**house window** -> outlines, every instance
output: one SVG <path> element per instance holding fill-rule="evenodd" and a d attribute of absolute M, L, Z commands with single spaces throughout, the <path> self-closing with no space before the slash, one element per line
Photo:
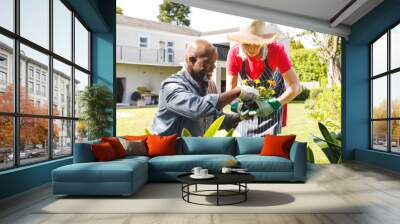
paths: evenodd
<path fill-rule="evenodd" d="M 7 74 L 3 71 L 0 70 L 0 84 L 5 85 L 7 84 Z"/>
<path fill-rule="evenodd" d="M 34 92 L 34 83 L 31 81 L 29 81 L 28 84 L 28 88 L 29 94 L 33 94 Z"/>
<path fill-rule="evenodd" d="M 370 116 L 371 128 L 371 149 L 394 153 L 400 153 L 400 91 L 397 89 L 400 84 L 400 24 L 388 30 L 374 41 L 370 44 L 371 62 L 371 69 L 370 82 L 371 88 L 370 92 L 371 98 L 371 112 Z"/>
<path fill-rule="evenodd" d="M 167 55 L 168 61 L 169 63 L 173 63 L 174 61 L 174 42 L 169 41 L 167 44 Z"/>
<path fill-rule="evenodd" d="M 86 86 L 90 85 L 91 69 L 90 71 L 91 33 L 87 26 L 64 0 L 45 0 L 25 1 L 1 0 L 1 11 L 7 10 L 7 20 L 0 20 L 0 53 L 0 82 L 8 81 L 12 88 L 3 89 L 7 92 L 0 91 L 0 97 L 11 96 L 12 100 L 0 101 L 0 123 L 5 125 L 0 133 L 0 150 L 4 158 L 0 159 L 0 170 L 15 168 L 23 165 L 41 162 L 65 156 L 71 156 L 75 139 L 87 140 L 87 131 L 83 127 L 76 128 L 76 122 L 80 119 L 79 114 L 73 112 L 81 109 L 77 106 L 74 110 L 73 105 L 79 102 L 79 91 Z M 59 99 L 61 93 L 58 84 L 59 80 L 64 80 L 62 99 Z M 14 75 L 19 80 L 18 89 L 13 80 Z M 63 107 L 57 106 L 57 100 L 65 102 Z M 76 85 L 81 88 L 64 88 Z M 14 70 L 20 71 L 15 75 Z M 41 13 L 34 13 L 39 9 Z M 19 131 L 14 133 L 14 128 Z M 14 58 L 20 59 L 15 62 Z M 19 22 L 14 24 L 14 20 Z M 49 89 L 50 85 L 54 89 Z M 32 135 L 33 130 L 36 134 Z"/>
<path fill-rule="evenodd" d="M 148 46 L 148 38 L 146 37 L 139 37 L 139 46 L 142 48 L 147 48 Z"/>

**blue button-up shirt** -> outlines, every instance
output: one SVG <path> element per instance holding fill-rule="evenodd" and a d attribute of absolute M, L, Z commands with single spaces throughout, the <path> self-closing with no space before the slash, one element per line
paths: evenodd
<path fill-rule="evenodd" d="M 168 135 L 177 134 L 180 136 L 184 127 L 191 132 L 193 136 L 202 136 L 207 128 L 207 120 L 211 115 L 214 119 L 224 114 L 216 108 L 219 96 L 219 94 L 207 94 L 206 86 L 201 88 L 195 79 L 184 69 L 166 79 L 162 82 L 159 94 L 159 101 L 158 108 L 153 121 L 152 130 L 155 134 L 162 135 Z M 227 114 L 223 123 L 222 127 L 226 129 L 231 128 L 232 120 L 233 115 Z"/>

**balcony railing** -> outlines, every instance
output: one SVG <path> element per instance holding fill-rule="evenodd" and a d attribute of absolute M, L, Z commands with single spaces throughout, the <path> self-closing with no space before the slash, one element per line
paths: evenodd
<path fill-rule="evenodd" d="M 146 64 L 151 64 L 174 65 L 178 65 L 180 64 L 175 62 L 175 56 L 174 51 L 170 52 L 165 49 L 146 48 L 118 45 L 116 51 L 116 57 L 118 62 Z"/>

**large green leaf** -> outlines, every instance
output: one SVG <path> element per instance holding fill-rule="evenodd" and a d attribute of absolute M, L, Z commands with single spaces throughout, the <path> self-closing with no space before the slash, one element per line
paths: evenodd
<path fill-rule="evenodd" d="M 181 136 L 184 137 L 192 137 L 192 135 L 190 131 L 188 129 L 184 128 L 182 130 Z"/>
<path fill-rule="evenodd" d="M 214 121 L 206 131 L 203 136 L 204 137 L 214 137 L 214 136 L 219 129 L 222 124 L 225 117 L 225 115 L 223 115 L 221 116 Z"/>
<path fill-rule="evenodd" d="M 234 132 L 234 128 L 231 128 L 228 132 L 226 136 L 227 137 L 233 137 Z"/>
<path fill-rule="evenodd" d="M 327 143 L 328 147 L 326 147 L 322 148 L 322 150 L 325 154 L 331 163 L 341 163 L 342 161 L 342 150 L 341 141 L 338 140 L 332 136 L 332 135 L 326 127 L 320 122 L 318 122 L 318 125 L 322 135 L 323 135 L 324 140 L 320 139 L 323 141 Z"/>
<path fill-rule="evenodd" d="M 315 162 L 314 158 L 314 154 L 311 148 L 308 146 L 307 149 L 306 153 L 307 151 L 306 158 L 307 156 L 307 161 L 313 163 Z"/>

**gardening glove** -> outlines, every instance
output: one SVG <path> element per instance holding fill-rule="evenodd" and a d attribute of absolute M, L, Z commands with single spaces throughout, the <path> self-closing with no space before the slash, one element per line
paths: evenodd
<path fill-rule="evenodd" d="M 245 120 L 252 119 L 256 114 L 256 112 L 248 109 L 244 107 L 244 103 L 239 101 L 236 101 L 230 105 L 231 109 L 232 112 L 240 114 L 239 115 L 241 120 Z"/>
<path fill-rule="evenodd" d="M 256 99 L 259 95 L 259 91 L 256 89 L 252 87 L 244 85 L 244 86 L 239 87 L 241 90 L 239 97 L 239 99 L 243 100 L 244 101 L 252 101 L 256 100 Z"/>
<path fill-rule="evenodd" d="M 257 112 L 256 110 L 258 118 L 259 117 L 265 117 L 271 114 L 275 111 L 279 110 L 282 106 L 280 102 L 277 99 L 273 98 L 274 99 L 266 100 L 257 100 L 255 101 L 258 107 Z"/>

